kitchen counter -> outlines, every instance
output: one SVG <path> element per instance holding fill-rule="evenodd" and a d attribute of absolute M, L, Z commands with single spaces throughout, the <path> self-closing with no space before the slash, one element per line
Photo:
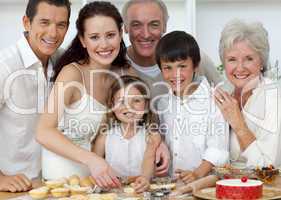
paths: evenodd
<path fill-rule="evenodd" d="M 27 194 L 26 192 L 20 193 L 16 193 L 4 192 L 0 192 L 0 200 L 5 200 L 11 198 L 13 198 L 25 195 L 26 194 Z M 277 176 L 277 178 L 272 186 L 273 187 L 281 188 L 281 176 Z M 35 187 L 35 188 L 40 186 L 41 184 L 42 186 L 42 182 L 39 180 L 34 180 L 33 183 L 33 187 Z M 185 199 L 187 200 L 198 199 L 194 197 L 190 197 Z"/>

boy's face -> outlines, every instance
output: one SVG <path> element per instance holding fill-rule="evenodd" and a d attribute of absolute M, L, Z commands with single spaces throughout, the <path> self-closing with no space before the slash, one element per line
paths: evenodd
<path fill-rule="evenodd" d="M 63 6 L 59 7 L 55 6 L 56 5 L 51 5 L 45 2 L 38 3 L 36 15 L 34 17 L 32 23 L 26 15 L 23 20 L 25 29 L 28 33 L 28 41 L 32 49 L 37 56 L 41 61 L 49 58 L 57 49 L 61 44 L 67 31 L 68 25 L 68 12 L 67 8 Z"/>
<path fill-rule="evenodd" d="M 182 96 L 187 93 L 188 90 L 191 82 L 192 82 L 194 73 L 195 71 L 195 67 L 190 57 L 188 58 L 189 59 L 172 62 L 166 61 L 161 61 L 161 69 L 164 80 L 169 84 L 174 93 L 178 96 Z"/>

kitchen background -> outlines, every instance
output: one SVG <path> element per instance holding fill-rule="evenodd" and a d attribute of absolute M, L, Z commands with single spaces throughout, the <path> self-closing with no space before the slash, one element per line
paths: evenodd
<path fill-rule="evenodd" d="M 281 61 L 281 0 L 164 0 L 169 10 L 170 16 L 168 24 L 168 31 L 177 30 L 184 30 L 194 35 L 197 39 L 200 46 L 212 59 L 217 66 L 221 64 L 220 63 L 218 52 L 218 46 L 220 33 L 225 23 L 234 18 L 238 18 L 250 21 L 261 21 L 269 32 L 269 38 L 271 47 L 270 60 L 272 66 L 278 65 L 276 61 Z M 22 22 L 21 20 L 24 13 L 27 0 L 0 0 L 0 49 L 4 48 L 17 41 L 23 30 Z M 71 24 L 62 47 L 66 47 L 76 33 L 74 23 L 79 10 L 88 0 L 72 0 L 72 7 Z M 120 10 L 126 0 L 111 0 Z M 124 35 L 126 43 L 129 44 L 127 35 Z"/>

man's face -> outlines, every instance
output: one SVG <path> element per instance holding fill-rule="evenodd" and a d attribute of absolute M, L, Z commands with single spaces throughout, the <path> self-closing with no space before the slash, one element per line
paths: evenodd
<path fill-rule="evenodd" d="M 138 54 L 139 57 L 148 58 L 154 57 L 155 51 L 156 46 L 162 35 L 165 31 L 165 24 L 162 12 L 160 8 L 156 3 L 150 2 L 146 2 L 144 3 L 137 3 L 130 6 L 127 12 L 127 17 L 125 25 L 125 31 L 129 34 L 129 38 L 135 53 Z"/>
<path fill-rule="evenodd" d="M 28 31 L 28 40 L 29 44 L 34 52 L 40 60 L 48 59 L 57 49 L 63 41 L 68 27 L 68 12 L 67 8 L 62 6 L 58 7 L 54 5 L 50 5 L 45 2 L 38 3 L 36 15 L 34 17 L 32 23 L 26 15 L 23 20 L 26 31 Z"/>

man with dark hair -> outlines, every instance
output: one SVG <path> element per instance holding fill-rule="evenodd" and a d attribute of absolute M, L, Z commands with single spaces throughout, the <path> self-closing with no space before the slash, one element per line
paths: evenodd
<path fill-rule="evenodd" d="M 31 22 L 32 22 L 34 18 L 37 13 L 37 8 L 39 3 L 44 2 L 45 2 L 50 5 L 53 5 L 58 7 L 62 7 L 62 6 L 67 8 L 68 14 L 68 19 L 70 18 L 71 12 L 71 4 L 69 0 L 29 0 L 29 1 L 26 8 L 25 15 L 26 16 L 28 17 Z"/>
<path fill-rule="evenodd" d="M 23 18 L 23 23 L 25 30 L 23 37 L 14 45 L 0 52 L 0 125 L 1 129 L 0 136 L 0 191 L 20 192 L 29 190 L 32 186 L 31 179 L 38 177 L 41 170 L 41 151 L 40 146 L 35 140 L 35 130 L 38 114 L 43 111 L 46 98 L 48 95 L 48 88 L 54 65 L 59 55 L 58 48 L 62 43 L 68 28 L 70 15 L 70 4 L 69 0 L 30 0 L 27 5 L 26 14 Z"/>

